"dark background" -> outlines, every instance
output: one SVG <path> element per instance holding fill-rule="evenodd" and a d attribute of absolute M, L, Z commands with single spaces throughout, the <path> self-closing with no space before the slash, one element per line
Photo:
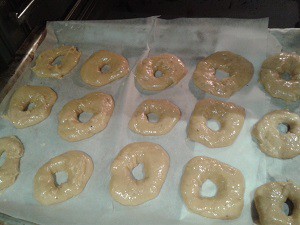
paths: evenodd
<path fill-rule="evenodd" d="M 100 0 L 0 0 L 0 73 L 5 70 L 16 56 L 16 53 L 22 44 L 30 34 L 39 32 L 45 25 L 45 21 L 50 20 L 93 20 L 122 19 L 153 16 L 158 15 L 165 19 L 169 19 L 181 17 L 219 17 L 242 18 L 256 18 L 269 17 L 269 28 L 283 28 L 300 27 L 300 17 L 299 19 L 300 5 L 299 0 L 106 0 L 108 1 Z"/>

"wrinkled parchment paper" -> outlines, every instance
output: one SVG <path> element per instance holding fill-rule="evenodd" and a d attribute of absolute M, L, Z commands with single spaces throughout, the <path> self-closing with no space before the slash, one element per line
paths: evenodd
<path fill-rule="evenodd" d="M 245 20 L 233 19 L 187 19 L 165 20 L 152 18 L 114 21 L 64 22 L 50 22 L 47 26 L 47 37 L 37 51 L 36 57 L 43 51 L 63 44 L 75 45 L 82 53 L 80 61 L 71 74 L 61 80 L 42 79 L 35 77 L 29 67 L 0 105 L 0 113 L 5 114 L 10 97 L 15 89 L 25 84 L 50 86 L 58 95 L 58 100 L 52 110 L 50 117 L 38 125 L 24 129 L 15 129 L 8 121 L 0 119 L 1 136 L 17 135 L 25 145 L 25 154 L 21 161 L 21 172 L 15 184 L 0 195 L 0 211 L 15 217 L 41 224 L 120 224 L 124 225 L 143 224 L 244 224 L 253 224 L 254 213 L 251 207 L 255 188 L 269 180 L 297 179 L 296 174 L 290 173 L 291 163 L 266 157 L 257 147 L 250 134 L 253 125 L 266 113 L 275 108 L 281 108 L 282 102 L 276 104 L 264 91 L 257 81 L 259 68 L 268 51 L 276 52 L 280 51 L 272 43 L 268 43 L 268 19 Z M 208 156 L 229 164 L 241 170 L 246 181 L 245 204 L 241 218 L 231 221 L 224 221 L 208 219 L 191 213 L 187 210 L 180 195 L 180 180 L 186 163 L 192 158 L 199 155 Z M 139 141 L 147 141 L 160 144 L 170 155 L 170 169 L 165 183 L 160 194 L 157 198 L 142 205 L 134 207 L 123 206 L 113 200 L 109 194 L 110 164 L 124 145 Z M 70 150 L 80 150 L 89 154 L 94 159 L 94 172 L 84 191 L 78 196 L 63 203 L 51 206 L 42 206 L 33 197 L 33 179 L 37 170 L 51 158 Z M 204 98 L 213 98 L 236 103 L 246 109 L 246 120 L 240 135 L 234 144 L 226 148 L 209 149 L 202 145 L 193 143 L 186 138 L 186 129 L 189 118 L 197 101 Z M 256 72 L 250 83 L 229 99 L 222 99 L 206 94 L 194 87 L 191 76 L 199 60 L 217 51 L 228 50 L 243 56 L 253 63 Z M 108 126 L 104 131 L 86 140 L 74 143 L 70 143 L 61 139 L 57 133 L 57 118 L 62 107 L 71 100 L 96 91 L 100 91 L 112 95 L 115 101 L 115 110 Z M 140 93 L 134 81 L 134 73 L 137 62 L 146 57 L 167 52 L 177 55 L 185 64 L 189 71 L 187 75 L 178 85 L 158 93 Z M 131 132 L 128 128 L 129 119 L 139 104 L 146 99 L 168 99 L 180 107 L 182 114 L 181 119 L 170 133 L 159 137 L 144 137 Z M 100 88 L 89 87 L 80 79 L 80 68 L 90 55 L 102 48 L 122 55 L 127 58 L 132 69 L 130 76 Z M 204 193 L 210 193 L 209 186 L 204 186 Z M 292 162 L 299 163 L 299 157 Z"/>

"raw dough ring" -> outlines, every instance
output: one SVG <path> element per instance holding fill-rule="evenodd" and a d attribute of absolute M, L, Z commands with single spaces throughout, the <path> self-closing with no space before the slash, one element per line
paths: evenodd
<path fill-rule="evenodd" d="M 286 53 L 282 53 L 280 54 L 271 56 L 263 62 L 260 74 L 260 81 L 264 87 L 267 92 L 273 97 L 282 99 L 286 101 L 295 101 L 300 100 L 300 56 L 294 53 L 290 54 Z M 285 73 L 289 73 L 292 79 L 288 81 L 281 78 L 281 75 Z"/>
<path fill-rule="evenodd" d="M 156 56 L 142 60 L 137 66 L 136 73 L 136 80 L 141 87 L 145 90 L 152 91 L 161 91 L 180 82 L 181 79 L 187 74 L 187 70 L 184 65 L 182 61 L 174 55 L 168 54 L 163 54 Z M 156 77 L 155 74 L 158 70 L 162 73 L 162 77 Z"/>
<path fill-rule="evenodd" d="M 180 109 L 174 104 L 167 100 L 144 100 L 138 107 L 134 113 L 129 123 L 129 127 L 133 132 L 147 136 L 156 136 L 163 135 L 171 131 L 171 130 L 176 124 L 179 120 L 181 115 Z M 147 115 L 153 113 L 159 117 L 158 122 L 150 122 Z"/>
<path fill-rule="evenodd" d="M 230 102 L 225 102 L 219 101 L 212 99 L 203 99 L 197 103 L 191 116 L 188 131 L 188 137 L 192 140 L 200 143 L 208 147 L 213 148 L 225 147 L 233 144 L 240 132 L 243 126 L 245 117 L 245 109 Z M 207 120 L 214 119 L 220 123 L 220 128 L 217 132 L 211 129 L 207 126 Z"/>
<path fill-rule="evenodd" d="M 60 203 L 80 194 L 84 189 L 92 174 L 94 169 L 93 162 L 90 156 L 83 152 L 72 150 L 74 151 L 69 151 L 53 158 L 41 167 L 36 174 L 34 178 L 34 194 L 37 201 L 44 205 L 48 205 Z M 68 174 L 67 182 L 57 185 L 54 176 L 56 173 L 64 171 Z"/>
<path fill-rule="evenodd" d="M 271 182 L 261 186 L 256 190 L 254 199 L 257 211 L 259 215 L 260 225 L 300 225 L 300 187 L 295 185 L 291 182 Z M 283 206 L 287 199 L 291 200 L 294 205 L 293 211 L 290 216 L 285 215 L 282 210 Z"/>
<path fill-rule="evenodd" d="M 211 158 L 198 156 L 189 161 L 182 176 L 181 187 L 181 193 L 184 201 L 189 210 L 200 215 L 208 218 L 230 220 L 238 218 L 241 214 L 244 203 L 245 182 L 242 173 L 237 169 L 219 161 Z M 199 193 L 199 191 L 206 180 L 211 180 L 218 188 L 216 195 L 213 197 L 202 197 Z"/>
<path fill-rule="evenodd" d="M 228 98 L 249 83 L 253 76 L 254 68 L 251 62 L 241 56 L 228 51 L 224 51 L 220 52 L 217 52 L 209 56 L 203 60 L 199 62 L 193 75 L 193 79 L 196 86 L 202 90 L 211 94 L 219 97 Z M 225 72 L 229 74 L 229 77 L 219 80 L 216 76 L 216 70 L 220 70 Z"/>
<path fill-rule="evenodd" d="M 286 110 L 276 110 L 265 115 L 254 127 L 252 131 L 252 135 L 257 139 L 261 151 L 270 156 L 276 158 L 287 159 L 295 157 L 300 155 L 300 119 L 299 115 L 290 112 Z M 289 129 L 288 129 L 287 133 L 281 133 L 278 129 L 279 124 L 286 124 Z"/>
<path fill-rule="evenodd" d="M 4 163 L 0 168 L 0 190 L 3 190 L 13 185 L 18 175 L 20 170 L 19 166 L 20 164 L 20 158 L 23 156 L 24 150 L 23 144 L 21 143 L 19 139 L 14 136 L 10 136 L 12 137 L 8 137 L 0 138 L 0 157 L 5 151 L 6 153 L 6 159 Z"/>
<path fill-rule="evenodd" d="M 11 99 L 10 102 L 7 115 L 3 117 L 12 122 L 16 128 L 25 128 L 39 123 L 46 119 L 50 114 L 53 106 L 57 99 L 57 95 L 51 88 L 42 86 L 31 86 L 23 86 L 16 90 Z M 30 104 L 34 104 L 34 108 L 30 109 L 28 108 Z"/>
<path fill-rule="evenodd" d="M 74 142 L 86 139 L 100 132 L 105 129 L 108 124 L 113 112 L 114 108 L 114 101 L 112 96 L 99 92 L 95 92 L 86 95 L 82 98 L 73 100 L 66 104 L 63 108 L 59 114 L 59 121 L 58 132 L 61 137 L 66 140 L 70 142 Z M 79 121 L 79 115 L 84 112 L 93 114 L 92 118 L 88 122 L 84 123 Z"/>
<path fill-rule="evenodd" d="M 130 70 L 128 62 L 123 56 L 104 50 L 95 53 L 86 61 L 81 70 L 81 76 L 83 81 L 88 84 L 94 86 L 98 87 L 103 86 L 121 78 L 125 76 L 129 75 Z M 102 72 L 101 70 L 104 66 L 108 66 L 109 68 L 108 72 Z"/>
<path fill-rule="evenodd" d="M 77 51 L 76 47 L 72 46 L 61 46 L 61 47 L 45 51 L 40 54 L 36 61 L 36 65 L 32 68 L 32 70 L 36 75 L 36 76 L 44 78 L 53 78 L 60 79 L 62 78 L 70 72 L 77 64 L 80 58 L 81 54 L 81 52 Z M 52 65 L 56 58 L 61 57 L 62 55 L 61 63 L 58 65 Z"/>
<path fill-rule="evenodd" d="M 132 143 L 124 147 L 120 152 L 111 165 L 111 173 L 112 175 L 110 183 L 110 191 L 111 195 L 115 200 L 123 205 L 128 205 L 133 206 L 142 204 L 157 197 L 158 196 L 166 178 L 169 168 L 169 157 L 165 150 L 160 145 L 148 142 L 138 142 L 136 143 Z M 140 180 L 136 180 L 132 174 L 132 170 L 140 164 L 144 164 L 144 179 Z"/>

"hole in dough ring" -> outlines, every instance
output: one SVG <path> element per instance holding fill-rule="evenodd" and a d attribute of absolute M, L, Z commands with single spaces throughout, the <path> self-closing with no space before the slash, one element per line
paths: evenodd
<path fill-rule="evenodd" d="M 113 112 L 114 108 L 114 101 L 112 96 L 99 92 L 95 92 L 86 95 L 82 98 L 73 100 L 66 104 L 63 108 L 59 114 L 59 119 L 58 132 L 61 137 L 66 140 L 70 142 L 74 142 L 86 139 L 100 132 L 105 129 L 108 124 Z M 79 115 L 84 112 L 94 114 L 91 118 L 87 123 L 83 123 L 79 121 Z"/>
<path fill-rule="evenodd" d="M 129 123 L 130 130 L 136 133 L 147 136 L 156 136 L 163 135 L 171 131 L 176 124 L 179 120 L 181 115 L 180 109 L 174 104 L 167 100 L 146 100 L 140 104 L 134 113 Z M 158 116 L 159 120 L 155 123 L 150 122 L 147 115 L 153 113 Z"/>
<path fill-rule="evenodd" d="M 155 198 L 158 196 L 166 178 L 169 168 L 169 157 L 165 150 L 160 145 L 148 142 L 138 142 L 136 143 L 132 143 L 124 147 L 120 152 L 111 165 L 111 171 L 110 192 L 113 199 L 123 205 L 135 206 L 142 204 Z M 136 180 L 132 174 L 132 170 L 140 164 L 144 164 L 144 179 L 140 180 Z"/>
<path fill-rule="evenodd" d="M 143 60 L 137 65 L 135 77 L 138 83 L 144 90 L 153 91 L 161 91 L 180 82 L 181 79 L 187 74 L 187 70 L 182 61 L 174 55 L 170 54 L 163 54 L 149 58 Z M 162 76 L 156 77 L 155 74 L 159 70 L 162 74 Z"/>
<path fill-rule="evenodd" d="M 32 68 L 32 70 L 36 75 L 36 76 L 44 78 L 53 78 L 60 79 L 62 78 L 70 72 L 77 64 L 80 58 L 81 54 L 81 52 L 77 51 L 76 47 L 72 46 L 61 46 L 61 47 L 45 51 L 41 53 L 38 57 L 36 61 L 36 65 Z M 61 55 L 62 57 L 60 65 L 52 65 L 56 58 L 60 57 Z"/>
<path fill-rule="evenodd" d="M 6 137 L 0 138 L 0 157 L 5 151 L 6 153 L 6 159 L 4 163 L 0 168 L 0 190 L 3 190 L 13 185 L 19 173 L 20 169 L 19 167 L 20 163 L 20 159 L 23 155 L 24 151 L 24 149 L 23 145 L 19 139 L 14 136 L 10 136 L 12 137 Z"/>
<path fill-rule="evenodd" d="M 94 86 L 98 87 L 103 86 L 121 78 L 125 76 L 129 75 L 130 70 L 128 62 L 123 56 L 104 50 L 95 53 L 86 61 L 81 70 L 81 76 L 83 81 L 88 84 Z M 106 66 L 109 66 L 110 69 L 106 72 L 102 72 L 101 69 Z"/>
<path fill-rule="evenodd" d="M 261 151 L 268 155 L 272 157 L 284 159 L 289 159 L 300 155 L 300 118 L 297 114 L 290 112 L 286 110 L 276 110 L 265 115 L 254 127 L 252 131 L 252 135 L 258 140 L 258 144 Z M 278 129 L 278 124 L 287 124 L 289 128 L 288 133 L 281 133 Z"/>
<path fill-rule="evenodd" d="M 245 85 L 249 83 L 253 76 L 254 68 L 251 62 L 241 56 L 228 51 L 224 51 L 220 52 L 217 52 L 211 55 L 199 62 L 194 72 L 193 77 L 194 82 L 196 86 L 202 90 L 211 94 L 219 97 L 228 98 L 245 86 Z M 230 76 L 221 80 L 217 79 L 216 74 L 216 70 L 220 70 L 226 72 Z"/>
<path fill-rule="evenodd" d="M 86 153 L 79 151 L 69 151 L 53 158 L 41 167 L 36 174 L 34 178 L 34 194 L 37 201 L 44 205 L 48 205 L 60 203 L 65 201 L 81 193 L 84 189 L 93 172 L 93 162 L 91 158 Z M 55 173 L 65 171 L 68 175 L 68 180 L 60 185 L 56 186 L 54 177 Z"/>
<path fill-rule="evenodd" d="M 296 225 L 300 225 L 300 207 L 299 209 L 300 201 L 300 187 L 295 185 L 291 182 L 271 182 L 261 186 L 256 190 L 254 199 L 256 208 L 259 215 L 260 225 L 279 225 L 283 224 Z M 291 200 L 294 206 L 295 206 L 291 215 L 289 216 L 285 215 L 282 210 L 284 204 L 287 199 Z"/>
<path fill-rule="evenodd" d="M 282 53 L 280 54 L 274 55 L 268 58 L 263 62 L 262 67 L 260 73 L 260 81 L 264 87 L 267 92 L 273 97 L 282 99 L 288 102 L 291 101 L 295 101 L 300 100 L 300 56 L 294 53 L 290 54 L 286 53 Z M 283 79 L 281 75 L 288 72 L 292 79 L 288 81 Z"/>
<path fill-rule="evenodd" d="M 13 95 L 10 101 L 7 115 L 3 117 L 14 123 L 12 124 L 17 128 L 25 128 L 39 123 L 46 119 L 50 114 L 53 106 L 57 99 L 57 95 L 51 88 L 42 86 L 27 86 L 23 86 L 16 90 Z M 32 102 L 35 106 L 33 109 L 27 109 Z"/>
<path fill-rule="evenodd" d="M 240 132 L 243 126 L 245 117 L 245 109 L 230 102 L 225 102 L 219 101 L 212 99 L 203 99 L 198 102 L 195 107 L 190 119 L 188 131 L 188 137 L 192 140 L 200 143 L 208 147 L 213 148 L 225 147 L 233 144 Z M 207 121 L 211 119 L 215 120 L 220 123 L 220 128 L 217 132 L 211 129 L 207 126 Z"/>
<path fill-rule="evenodd" d="M 187 164 L 181 180 L 181 194 L 188 209 L 195 213 L 208 218 L 230 220 L 238 218 L 241 214 L 244 203 L 245 180 L 242 174 L 239 170 L 217 160 L 211 158 L 198 156 L 192 159 Z M 210 180 L 219 188 L 215 197 L 204 197 L 200 196 L 199 191 L 206 180 Z"/>

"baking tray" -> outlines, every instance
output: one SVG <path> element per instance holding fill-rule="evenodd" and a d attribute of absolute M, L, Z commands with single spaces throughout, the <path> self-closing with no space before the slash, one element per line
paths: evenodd
<path fill-rule="evenodd" d="M 21 162 L 21 172 L 17 182 L 0 196 L 0 211 L 15 217 L 42 224 L 113 224 L 251 224 L 256 213 L 251 212 L 253 195 L 256 187 L 267 181 L 293 179 L 299 183 L 299 169 L 293 166 L 299 164 L 299 156 L 293 160 L 278 160 L 267 157 L 258 150 L 249 133 L 254 123 L 264 114 L 274 108 L 288 108 L 299 113 L 299 104 L 287 105 L 281 101 L 274 103 L 257 82 L 260 65 L 267 55 L 281 51 L 281 43 L 289 44 L 285 48 L 294 50 L 293 42 L 284 42 L 286 34 L 293 33 L 292 37 L 300 34 L 297 29 L 270 31 L 275 34 L 268 37 L 267 19 L 255 20 L 213 19 L 191 19 L 161 20 L 156 17 L 152 18 L 116 21 L 70 22 L 52 22 L 47 24 L 47 36 L 40 46 L 36 44 L 30 53 L 36 56 L 44 50 L 62 44 L 71 44 L 77 46 L 83 53 L 78 66 L 68 77 L 60 81 L 36 78 L 29 69 L 35 64 L 25 59 L 20 66 L 22 69 L 14 75 L 5 90 L 4 99 L 0 105 L 0 112 L 4 114 L 11 95 L 16 88 L 24 84 L 43 85 L 52 87 L 59 95 L 58 101 L 55 105 L 49 118 L 39 125 L 21 130 L 16 129 L 6 121 L 0 120 L 1 136 L 16 135 L 22 140 L 25 146 L 25 154 Z M 227 148 L 217 149 L 207 149 L 186 139 L 186 127 L 191 113 L 197 100 L 208 97 L 215 98 L 196 89 L 190 81 L 193 70 L 200 59 L 218 50 L 230 50 L 242 55 L 254 63 L 255 75 L 249 85 L 231 98 L 222 100 L 235 102 L 246 108 L 247 118 L 241 134 L 234 145 Z M 220 160 L 238 168 L 244 173 L 246 180 L 245 206 L 241 217 L 233 221 L 210 220 L 188 212 L 180 196 L 179 187 L 180 180 L 185 164 L 195 155 L 206 155 Z M 135 141 L 148 141 L 161 144 L 170 155 L 171 167 L 165 184 L 158 198 L 140 206 L 134 207 L 124 207 L 113 201 L 108 192 L 109 177 L 109 167 L 113 159 L 124 145 Z M 95 164 L 95 171 L 85 190 L 77 197 L 58 205 L 47 207 L 39 205 L 33 198 L 33 178 L 37 169 L 51 158 L 71 149 L 76 149 L 84 151 L 91 155 Z M 101 91 L 112 95 L 115 99 L 116 107 L 109 125 L 104 131 L 85 141 L 74 143 L 63 141 L 57 134 L 57 115 L 64 104 L 72 99 L 77 98 L 94 91 Z M 165 52 L 172 53 L 180 57 L 189 69 L 188 75 L 176 86 L 158 94 L 140 93 L 136 88 L 133 77 L 136 63 L 143 58 Z M 132 133 L 127 129 L 127 124 L 133 112 L 139 103 L 148 98 L 167 98 L 179 106 L 182 112 L 182 119 L 169 134 L 161 137 L 143 137 Z M 91 54 L 99 49 L 107 49 L 123 55 L 128 59 L 132 70 L 130 76 L 100 88 L 92 88 L 82 82 L 79 75 L 80 67 Z M 263 107 L 256 107 L 258 103 L 263 103 Z M 286 169 L 292 168 L 294 173 Z"/>

